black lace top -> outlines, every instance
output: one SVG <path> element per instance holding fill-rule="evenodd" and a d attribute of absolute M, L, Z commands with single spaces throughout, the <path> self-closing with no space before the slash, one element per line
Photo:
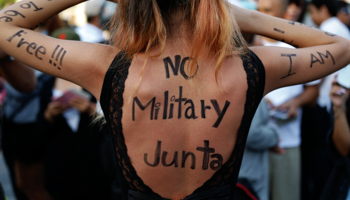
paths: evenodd
<path fill-rule="evenodd" d="M 124 196 L 129 190 L 146 195 L 153 196 L 153 199 L 162 198 L 148 187 L 137 174 L 131 163 L 127 153 L 127 148 L 124 142 L 123 130 L 121 122 L 122 117 L 123 95 L 126 80 L 128 76 L 128 70 L 131 62 L 123 59 L 123 54 L 119 53 L 114 60 L 106 74 L 101 94 L 101 105 L 106 117 L 107 123 L 111 131 L 115 147 L 117 159 L 119 166 L 118 172 L 120 172 Z M 217 188 L 221 188 L 224 186 L 229 186 L 229 199 L 233 198 L 235 188 L 245 146 L 247 136 L 252 119 L 259 104 L 263 96 L 265 81 L 265 70 L 263 65 L 258 57 L 253 52 L 249 50 L 247 54 L 241 57 L 247 76 L 248 89 L 246 95 L 246 100 L 243 118 L 238 132 L 237 141 L 233 151 L 228 161 L 207 181 L 192 194 L 202 193 Z"/>

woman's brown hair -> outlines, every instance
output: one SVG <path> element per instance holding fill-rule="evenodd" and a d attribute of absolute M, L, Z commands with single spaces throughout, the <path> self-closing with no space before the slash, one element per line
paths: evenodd
<path fill-rule="evenodd" d="M 241 34 L 238 26 L 231 12 L 230 5 L 227 1 L 223 0 L 118 0 L 117 10 L 111 22 L 112 44 L 126 52 L 127 58 L 131 59 L 134 54 L 142 52 L 151 57 L 158 57 L 164 51 L 167 37 L 171 35 L 172 15 L 179 12 L 183 17 L 184 23 L 188 23 L 191 46 L 191 54 L 192 62 L 186 66 L 186 71 L 193 75 L 197 69 L 197 61 L 211 52 L 215 53 L 217 61 L 215 75 L 217 79 L 220 68 L 223 61 L 226 57 L 245 53 L 247 45 Z M 155 45 L 160 47 L 157 53 L 150 55 L 150 51 Z"/>

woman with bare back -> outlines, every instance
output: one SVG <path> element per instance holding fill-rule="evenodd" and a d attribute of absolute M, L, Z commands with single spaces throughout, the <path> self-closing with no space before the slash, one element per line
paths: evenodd
<path fill-rule="evenodd" d="M 246 139 L 251 120 L 262 97 L 269 92 L 280 87 L 307 82 L 318 79 L 343 67 L 350 62 L 350 42 L 343 38 L 308 27 L 298 23 L 285 21 L 256 12 L 234 7 L 224 0 L 141 0 L 119 0 L 115 16 L 111 23 L 112 45 L 106 45 L 57 40 L 37 33 L 30 30 L 51 16 L 84 0 L 24 0 L 0 12 L 0 48 L 8 54 L 34 68 L 75 83 L 90 91 L 100 101 L 105 114 L 108 126 L 113 134 L 120 172 L 123 179 L 123 194 L 125 199 L 233 199 L 235 186 Z M 241 36 L 239 28 L 243 31 L 261 35 L 290 43 L 299 48 L 291 49 L 272 47 L 254 47 L 248 48 Z"/>

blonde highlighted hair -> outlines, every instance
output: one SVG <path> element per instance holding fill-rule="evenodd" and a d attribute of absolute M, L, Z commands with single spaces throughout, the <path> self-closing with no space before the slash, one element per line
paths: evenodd
<path fill-rule="evenodd" d="M 171 34 L 172 14 L 179 13 L 183 16 L 184 22 L 188 24 L 191 47 L 191 61 L 186 67 L 186 71 L 190 74 L 195 74 L 197 67 L 197 61 L 212 52 L 214 52 L 217 60 L 215 73 L 216 81 L 218 76 L 222 63 L 227 56 L 238 55 L 246 53 L 247 45 L 234 18 L 230 4 L 225 0 L 118 0 L 117 10 L 111 22 L 111 43 L 125 52 L 128 59 L 131 59 L 134 54 L 139 53 L 145 53 L 147 57 L 158 57 L 163 53 L 166 43 L 166 39 Z M 150 56 L 151 48 L 159 45 L 159 51 Z"/>
<path fill-rule="evenodd" d="M 171 29 L 173 23 L 172 14 L 182 14 L 184 22 L 188 24 L 191 47 L 191 51 L 190 60 L 186 66 L 186 70 L 190 76 L 196 74 L 198 60 L 208 55 L 209 53 L 214 52 L 217 61 L 215 71 L 216 82 L 218 86 L 218 77 L 221 65 L 226 57 L 245 54 L 247 49 L 247 45 L 233 16 L 232 10 L 229 3 L 225 0 L 118 0 L 118 4 L 116 12 L 110 22 L 111 44 L 119 48 L 125 53 L 126 59 L 131 59 L 137 53 L 145 53 L 147 57 L 157 57 L 161 55 L 165 48 L 167 37 L 172 34 Z M 134 89 L 133 94 L 140 84 L 147 60 L 146 58 L 141 74 L 139 83 Z M 103 116 L 98 116 L 93 123 L 99 123 L 104 124 Z M 154 46 L 159 46 L 158 51 L 150 56 L 150 52 Z"/>

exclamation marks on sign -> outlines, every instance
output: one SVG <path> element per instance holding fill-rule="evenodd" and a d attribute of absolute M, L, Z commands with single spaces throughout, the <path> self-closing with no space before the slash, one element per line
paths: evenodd
<path fill-rule="evenodd" d="M 65 55 L 68 52 L 62 47 L 59 46 L 61 45 L 57 45 L 55 49 L 52 54 L 52 59 L 49 60 L 49 63 L 56 67 L 60 70 L 61 70 L 62 63 Z M 59 62 L 60 67 L 59 65 L 58 67 L 55 61 Z"/>

